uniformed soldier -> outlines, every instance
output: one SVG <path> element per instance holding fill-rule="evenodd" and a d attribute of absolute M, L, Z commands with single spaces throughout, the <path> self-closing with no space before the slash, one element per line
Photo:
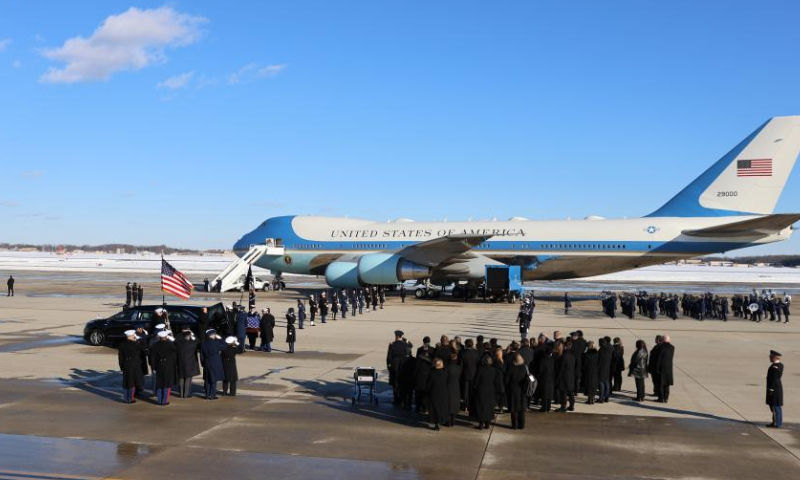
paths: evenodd
<path fill-rule="evenodd" d="M 14 276 L 9 276 L 9 278 L 7 282 L 8 292 L 7 296 L 14 296 L 14 285 L 15 281 L 13 277 Z"/>
<path fill-rule="evenodd" d="M 289 308 L 286 317 L 287 324 L 286 328 L 287 328 L 286 342 L 288 343 L 289 347 L 288 353 L 292 354 L 295 353 L 296 334 L 296 330 L 294 325 L 296 320 L 295 313 L 293 308 Z"/>
<path fill-rule="evenodd" d="M 342 319 L 345 319 L 349 310 L 348 299 L 346 290 L 342 290 L 341 293 L 340 299 L 341 311 L 341 315 Z"/>
<path fill-rule="evenodd" d="M 781 355 L 778 351 L 770 350 L 770 360 L 771 364 L 768 370 L 766 380 L 766 404 L 769 406 L 772 413 L 772 423 L 768 424 L 767 427 L 776 428 L 780 428 L 782 423 L 783 388 L 781 379 L 784 367 L 781 361 Z"/>
<path fill-rule="evenodd" d="M 568 315 L 569 311 L 569 310 L 572 306 L 572 303 L 570 298 L 568 292 L 565 292 L 564 297 L 564 307 L 565 315 Z"/>
<path fill-rule="evenodd" d="M 305 307 L 301 299 L 297 299 L 297 311 L 298 325 L 298 329 L 304 329 L 304 322 L 306 318 L 306 312 Z"/>
<path fill-rule="evenodd" d="M 227 347 L 221 340 L 215 329 L 209 329 L 205 332 L 206 340 L 201 343 L 201 361 L 203 368 L 205 398 L 211 400 L 217 399 L 216 388 L 217 382 L 224 378 L 224 374 L 221 356 L 221 352 Z"/>
<path fill-rule="evenodd" d="M 134 306 L 135 307 L 137 303 L 138 287 L 138 283 L 134 282 L 131 288 L 132 298 L 132 300 L 130 306 Z"/>
<path fill-rule="evenodd" d="M 138 341 L 135 330 L 129 330 L 124 332 L 126 336 L 126 340 L 120 345 L 118 353 L 118 360 L 120 369 L 122 373 L 122 386 L 124 393 L 124 402 L 130 404 L 135 403 L 136 387 L 143 383 L 142 362 L 142 357 L 144 354 L 144 347 Z"/>
<path fill-rule="evenodd" d="M 221 356 L 224 376 L 223 381 L 223 388 L 222 392 L 223 396 L 235 396 L 237 391 L 238 371 L 236 359 L 236 355 L 239 353 L 238 348 L 238 342 L 236 337 L 228 336 L 225 340 L 226 348 L 221 352 Z"/>
<path fill-rule="evenodd" d="M 126 309 L 130 307 L 132 298 L 132 291 L 131 282 L 126 283 L 126 301 L 123 308 Z"/>
<path fill-rule="evenodd" d="M 138 306 L 140 306 L 142 305 L 143 295 L 143 285 L 141 284 L 139 284 L 137 291 L 138 302 Z"/>
<path fill-rule="evenodd" d="M 389 346 L 387 354 L 387 366 L 390 376 L 389 382 L 393 389 L 393 404 L 398 405 L 401 400 L 400 376 L 404 365 L 410 355 L 409 347 L 403 339 L 404 332 L 398 330 L 394 332 L 395 340 Z"/>
<path fill-rule="evenodd" d="M 401 284 L 400 289 L 400 293 L 401 303 L 405 303 L 406 293 L 407 295 L 406 289 L 404 284 Z"/>
<path fill-rule="evenodd" d="M 172 386 L 177 382 L 176 374 L 177 368 L 177 350 L 175 345 L 170 339 L 170 334 L 165 330 L 161 330 L 158 334 L 158 340 L 151 348 L 151 363 L 156 372 L 156 383 L 155 388 L 158 405 L 168 405 Z"/>
<path fill-rule="evenodd" d="M 311 326 L 315 326 L 315 319 L 318 307 L 317 306 L 317 302 L 313 294 L 309 297 L 309 304 L 310 322 Z"/>

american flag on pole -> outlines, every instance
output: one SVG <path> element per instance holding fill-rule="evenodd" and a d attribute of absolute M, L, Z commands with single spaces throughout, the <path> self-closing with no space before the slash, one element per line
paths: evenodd
<path fill-rule="evenodd" d="M 772 177 L 772 159 L 753 159 L 749 160 L 737 160 L 737 177 Z"/>
<path fill-rule="evenodd" d="M 173 294 L 185 300 L 189 298 L 194 287 L 185 276 L 185 275 L 176 269 L 162 258 L 161 279 L 161 286 L 162 290 Z"/>

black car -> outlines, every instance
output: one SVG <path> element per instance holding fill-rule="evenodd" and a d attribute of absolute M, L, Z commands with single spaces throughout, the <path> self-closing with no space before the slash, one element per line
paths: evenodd
<path fill-rule="evenodd" d="M 125 338 L 124 332 L 142 327 L 152 334 L 156 323 L 155 309 L 162 308 L 167 310 L 171 328 L 176 336 L 186 324 L 198 335 L 198 321 L 203 308 L 207 308 L 208 322 L 209 327 L 218 329 L 221 334 L 233 331 L 232 327 L 229 323 L 225 308 L 221 302 L 212 306 L 207 307 L 195 305 L 146 305 L 134 307 L 124 310 L 106 319 L 99 319 L 88 322 L 85 327 L 83 338 L 89 343 L 96 346 L 108 344 L 116 344 Z"/>

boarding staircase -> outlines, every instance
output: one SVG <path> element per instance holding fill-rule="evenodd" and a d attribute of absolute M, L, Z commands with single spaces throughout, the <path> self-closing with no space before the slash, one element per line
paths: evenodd
<path fill-rule="evenodd" d="M 246 254 L 230 263 L 211 283 L 213 290 L 223 292 L 233 290 L 241 287 L 241 283 L 240 279 L 246 274 L 249 268 L 265 255 L 278 255 L 282 256 L 284 253 L 284 246 L 276 246 L 272 239 L 268 239 L 264 244 L 252 245 Z"/>

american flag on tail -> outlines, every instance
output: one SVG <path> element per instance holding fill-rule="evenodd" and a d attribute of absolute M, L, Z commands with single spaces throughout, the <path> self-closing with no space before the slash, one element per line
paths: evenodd
<path fill-rule="evenodd" d="M 161 279 L 161 286 L 162 290 L 173 294 L 185 300 L 189 298 L 194 287 L 185 276 L 185 275 L 176 269 L 162 258 Z"/>
<path fill-rule="evenodd" d="M 764 176 L 768 177 L 772 176 L 772 159 L 752 159 L 748 160 L 737 160 L 737 177 L 755 177 Z"/>

